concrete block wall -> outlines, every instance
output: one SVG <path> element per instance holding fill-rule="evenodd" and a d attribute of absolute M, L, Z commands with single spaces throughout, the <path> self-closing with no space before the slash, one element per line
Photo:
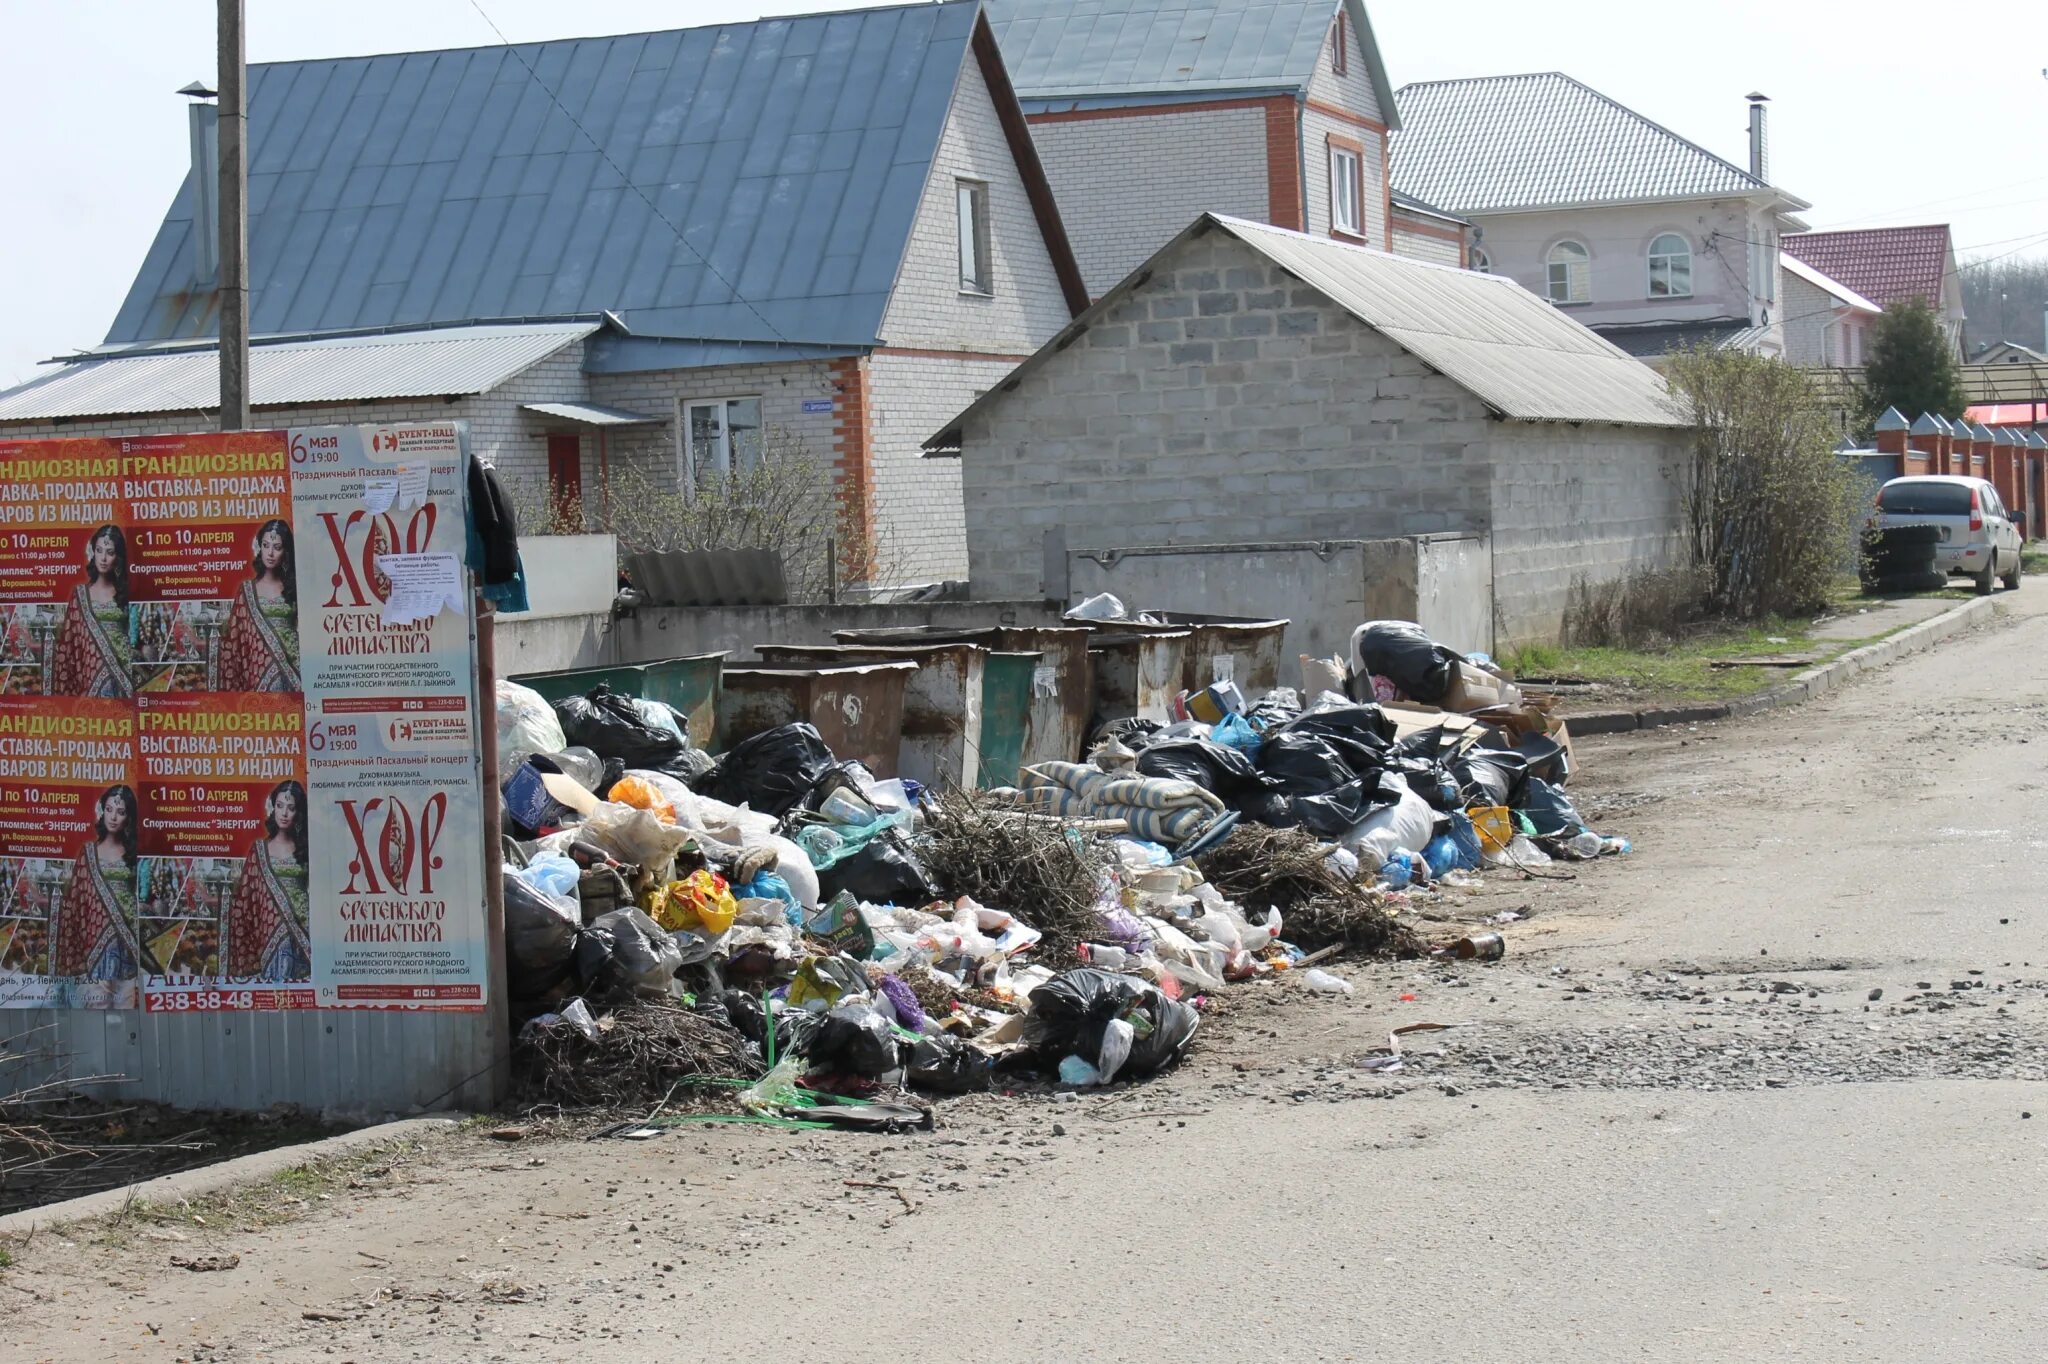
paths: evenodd
<path fill-rule="evenodd" d="M 1034 119 L 1031 130 L 1091 296 L 1100 297 L 1206 210 L 1261 221 L 1271 221 L 1265 109 L 1249 106 L 1136 114 L 1123 109 L 1104 116 Z"/>
<path fill-rule="evenodd" d="M 1397 212 L 1393 225 L 1393 253 L 1408 258 L 1460 268 L 1464 268 L 1463 249 L 1459 243 L 1424 231 L 1405 229 Z"/>
<path fill-rule="evenodd" d="M 1042 591 L 1045 532 L 1063 530 L 1071 550 L 1138 544 L 1225 544 L 1271 540 L 1354 539 L 1484 529 L 1488 515 L 1491 424 L 1480 401 L 1228 235 L 1213 232 L 1186 242 L 1074 344 L 1049 358 L 963 431 L 963 476 L 973 592 L 979 597 L 1030 596 Z"/>
<path fill-rule="evenodd" d="M 923 442 L 1013 370 L 1013 363 L 877 352 L 868 363 L 873 397 L 873 452 L 877 558 L 888 579 L 898 582 L 923 582 L 967 578 L 969 567 L 960 460 L 956 457 L 925 457 Z"/>
<path fill-rule="evenodd" d="M 882 325 L 881 336 L 886 345 L 1028 355 L 1071 320 L 1043 233 L 1029 202 L 1024 181 L 977 62 L 966 61 Z M 989 187 L 992 294 L 985 296 L 961 292 L 959 271 L 957 181 L 962 178 L 984 181 Z"/>
<path fill-rule="evenodd" d="M 1575 581 L 1597 583 L 1670 562 L 1677 547 L 1682 513 L 1680 475 L 1690 444 L 1690 433 L 1662 429 L 1540 423 L 1501 423 L 1492 442 L 1493 504 L 1492 562 L 1498 643 L 1555 638 Z"/>

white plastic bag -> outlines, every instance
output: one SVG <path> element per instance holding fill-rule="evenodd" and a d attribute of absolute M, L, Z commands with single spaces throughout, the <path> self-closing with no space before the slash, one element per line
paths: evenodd
<path fill-rule="evenodd" d="M 675 825 L 665 824 L 650 811 L 606 801 L 578 828 L 577 835 L 622 861 L 645 868 L 660 869 L 672 861 L 677 851 L 692 840 L 691 830 Z"/>
<path fill-rule="evenodd" d="M 1419 854 L 1426 848 L 1433 834 L 1436 816 L 1432 807 L 1412 790 L 1404 788 L 1400 800 L 1375 811 L 1346 833 L 1340 841 L 1343 846 L 1362 856 L 1369 850 L 1378 863 L 1384 863 L 1397 849 Z"/>
<path fill-rule="evenodd" d="M 1321 993 L 1342 994 L 1348 996 L 1354 994 L 1354 987 L 1342 978 L 1318 968 L 1311 968 L 1303 973 L 1302 978 L 1303 984 L 1310 990 Z"/>
<path fill-rule="evenodd" d="M 1112 1020 L 1106 1025 L 1100 1049 L 1097 1068 L 1100 1073 L 1100 1084 L 1110 1083 L 1129 1057 L 1135 1037 L 1135 1028 L 1128 1022 L 1120 1018 Z"/>
<path fill-rule="evenodd" d="M 531 754 L 557 754 L 568 746 L 556 712 L 536 691 L 501 678 L 496 685 L 495 699 L 500 771 L 509 774 Z"/>

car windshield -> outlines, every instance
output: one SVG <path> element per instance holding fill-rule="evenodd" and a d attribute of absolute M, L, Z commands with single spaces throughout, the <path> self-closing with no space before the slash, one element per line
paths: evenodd
<path fill-rule="evenodd" d="M 1880 491 L 1880 505 L 1882 512 L 1903 515 L 1968 515 L 1971 510 L 1971 489 L 1964 484 L 1929 482 L 1901 482 L 1888 485 Z"/>

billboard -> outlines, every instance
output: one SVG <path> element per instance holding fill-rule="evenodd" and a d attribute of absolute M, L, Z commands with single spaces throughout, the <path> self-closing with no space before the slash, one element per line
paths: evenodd
<path fill-rule="evenodd" d="M 472 606 L 464 567 L 467 432 L 457 423 L 0 443 L 0 1007 L 141 1008 L 153 1011 L 324 1008 L 483 1008 L 487 954 Z"/>

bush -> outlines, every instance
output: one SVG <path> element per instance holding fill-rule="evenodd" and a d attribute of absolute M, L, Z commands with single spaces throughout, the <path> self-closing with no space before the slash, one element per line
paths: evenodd
<path fill-rule="evenodd" d="M 1650 570 L 1596 584 L 1580 579 L 1574 583 L 1564 613 L 1562 637 L 1565 646 L 1633 649 L 1674 643 L 1713 619 L 1706 576 L 1692 567 L 1667 570 Z"/>
<path fill-rule="evenodd" d="M 1825 605 L 1843 565 L 1855 562 L 1864 510 L 1857 473 L 1834 452 L 1835 432 L 1802 372 L 1781 360 L 1747 353 L 1701 349 L 1674 355 L 1667 370 L 1675 401 L 1697 429 L 1692 455 L 1683 468 L 1684 540 L 1688 566 L 1698 578 L 1700 609 L 1735 621 L 1810 613 Z"/>

